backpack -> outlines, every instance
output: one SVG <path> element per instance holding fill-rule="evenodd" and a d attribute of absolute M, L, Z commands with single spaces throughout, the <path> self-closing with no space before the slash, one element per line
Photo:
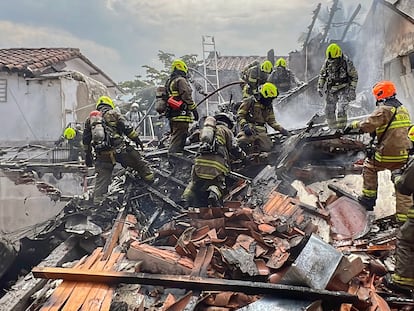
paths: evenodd
<path fill-rule="evenodd" d="M 93 110 L 89 115 L 91 128 L 91 142 L 95 149 L 99 150 L 108 149 L 110 146 L 108 142 L 108 138 L 106 134 L 105 127 L 105 121 L 101 112 L 97 110 Z"/>
<path fill-rule="evenodd" d="M 156 109 L 157 113 L 162 114 L 166 112 L 167 107 L 167 103 L 168 97 L 167 90 L 165 86 L 158 86 L 156 89 L 156 96 L 155 111 Z"/>
<path fill-rule="evenodd" d="M 214 153 L 217 151 L 216 136 L 216 120 L 213 116 L 209 116 L 205 119 L 203 127 L 201 130 L 200 135 L 200 146 L 199 151 L 201 154 Z"/>
<path fill-rule="evenodd" d="M 259 67 L 258 65 L 261 63 L 257 60 L 254 60 L 254 61 L 250 63 L 245 67 L 243 69 L 241 73 L 241 79 L 247 81 L 248 81 L 249 76 L 248 75 L 248 71 L 252 68 L 256 66 L 257 66 L 258 69 Z"/>

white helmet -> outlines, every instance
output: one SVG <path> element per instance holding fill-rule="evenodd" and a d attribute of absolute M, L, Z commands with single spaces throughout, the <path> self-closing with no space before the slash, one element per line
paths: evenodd
<path fill-rule="evenodd" d="M 138 109 L 139 107 L 140 106 L 136 103 L 134 103 L 131 105 L 131 109 L 134 108 Z"/>

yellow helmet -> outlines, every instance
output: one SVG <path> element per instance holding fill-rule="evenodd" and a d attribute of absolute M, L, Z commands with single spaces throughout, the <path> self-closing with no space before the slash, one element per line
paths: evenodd
<path fill-rule="evenodd" d="M 286 68 L 287 64 L 286 65 L 286 60 L 284 58 L 281 58 L 277 59 L 277 60 L 275 64 L 275 67 L 282 67 Z"/>
<path fill-rule="evenodd" d="M 183 60 L 179 59 L 177 59 L 172 62 L 171 69 L 173 71 L 177 69 L 178 70 L 182 71 L 186 73 L 188 72 L 188 68 L 186 64 Z"/>
<path fill-rule="evenodd" d="M 342 56 L 342 52 L 340 47 L 338 44 L 334 43 L 333 43 L 329 45 L 326 50 L 326 58 L 334 58 L 332 59 L 338 58 Z"/>
<path fill-rule="evenodd" d="M 263 62 L 260 67 L 262 72 L 269 73 L 272 71 L 273 67 L 272 63 L 268 60 L 267 60 Z"/>
<path fill-rule="evenodd" d="M 99 105 L 104 104 L 109 106 L 113 109 L 115 109 L 115 106 L 111 98 L 107 96 L 100 96 L 96 104 L 96 109 Z"/>
<path fill-rule="evenodd" d="M 259 91 L 263 98 L 275 98 L 278 96 L 278 92 L 277 88 L 273 83 L 267 82 L 265 83 L 259 87 Z"/>
<path fill-rule="evenodd" d="M 70 127 L 69 127 L 65 129 L 63 135 L 65 139 L 70 140 L 74 139 L 76 135 L 76 133 L 75 129 L 74 129 Z"/>
<path fill-rule="evenodd" d="M 409 128 L 408 135 L 409 139 L 413 142 L 414 142 L 414 125 L 413 125 Z"/>

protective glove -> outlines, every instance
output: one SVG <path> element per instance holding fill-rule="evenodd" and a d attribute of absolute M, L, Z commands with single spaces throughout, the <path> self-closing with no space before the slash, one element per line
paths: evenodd
<path fill-rule="evenodd" d="M 343 133 L 344 134 L 349 134 L 353 128 L 352 128 L 351 124 L 349 124 L 344 128 Z"/>
<path fill-rule="evenodd" d="M 61 137 L 60 139 L 54 142 L 54 144 L 56 147 L 61 145 L 63 143 L 63 139 Z"/>
<path fill-rule="evenodd" d="M 397 184 L 401 178 L 403 171 L 401 169 L 398 169 L 391 171 L 391 179 L 394 184 Z"/>
<path fill-rule="evenodd" d="M 93 167 L 93 159 L 91 151 L 86 151 L 85 154 L 85 163 L 87 167 Z"/>
<path fill-rule="evenodd" d="M 244 165 L 248 163 L 248 160 L 246 152 L 242 150 L 240 154 L 240 159 L 242 164 Z"/>
<path fill-rule="evenodd" d="M 357 121 L 353 121 L 344 128 L 343 133 L 346 134 L 350 133 L 351 131 L 358 128 L 359 126 L 359 122 Z"/>
<path fill-rule="evenodd" d="M 287 130 L 285 128 L 281 127 L 279 130 L 279 131 L 283 136 L 287 136 L 287 137 L 291 136 L 291 133 Z"/>
<path fill-rule="evenodd" d="M 134 141 L 138 147 L 139 145 L 141 149 L 142 152 L 144 150 L 144 146 L 142 142 L 139 137 L 138 135 L 134 140 Z"/>
<path fill-rule="evenodd" d="M 253 132 L 249 125 L 246 123 L 243 127 L 243 129 L 244 133 L 248 136 L 252 136 L 253 134 Z"/>
<path fill-rule="evenodd" d="M 350 89 L 348 93 L 348 101 L 352 101 L 356 99 L 356 94 L 355 90 L 351 89 Z"/>
<path fill-rule="evenodd" d="M 193 112 L 192 113 L 195 121 L 198 121 L 199 119 L 199 115 L 197 110 L 195 109 L 191 111 Z"/>
<path fill-rule="evenodd" d="M 320 97 L 323 97 L 324 96 L 323 91 L 322 89 L 318 87 L 317 91 Z"/>

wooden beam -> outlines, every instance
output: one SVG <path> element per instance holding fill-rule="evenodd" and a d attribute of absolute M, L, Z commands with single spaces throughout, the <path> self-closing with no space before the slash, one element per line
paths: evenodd
<path fill-rule="evenodd" d="M 282 297 L 296 299 L 299 297 L 305 297 L 311 300 L 322 300 L 337 304 L 346 303 L 351 303 L 357 306 L 366 305 L 355 296 L 344 292 L 321 290 L 315 290 L 310 288 L 279 284 L 222 279 L 194 277 L 171 275 L 162 275 L 142 273 L 137 273 L 106 271 L 87 271 L 73 268 L 33 267 L 32 272 L 35 277 L 51 279 L 62 279 L 72 281 L 85 282 L 95 282 L 109 284 L 117 284 L 121 283 L 134 284 L 141 284 L 194 290 L 213 291 L 236 291 L 254 295 L 259 294 L 276 295 Z"/>
<path fill-rule="evenodd" d="M 111 255 L 113 250 L 117 244 L 118 242 L 119 237 L 122 231 L 123 227 L 125 223 L 125 219 L 127 214 L 127 209 L 125 204 L 124 204 L 118 214 L 114 224 L 112 228 L 111 233 L 106 242 L 103 249 L 103 253 L 102 260 L 107 260 Z"/>

